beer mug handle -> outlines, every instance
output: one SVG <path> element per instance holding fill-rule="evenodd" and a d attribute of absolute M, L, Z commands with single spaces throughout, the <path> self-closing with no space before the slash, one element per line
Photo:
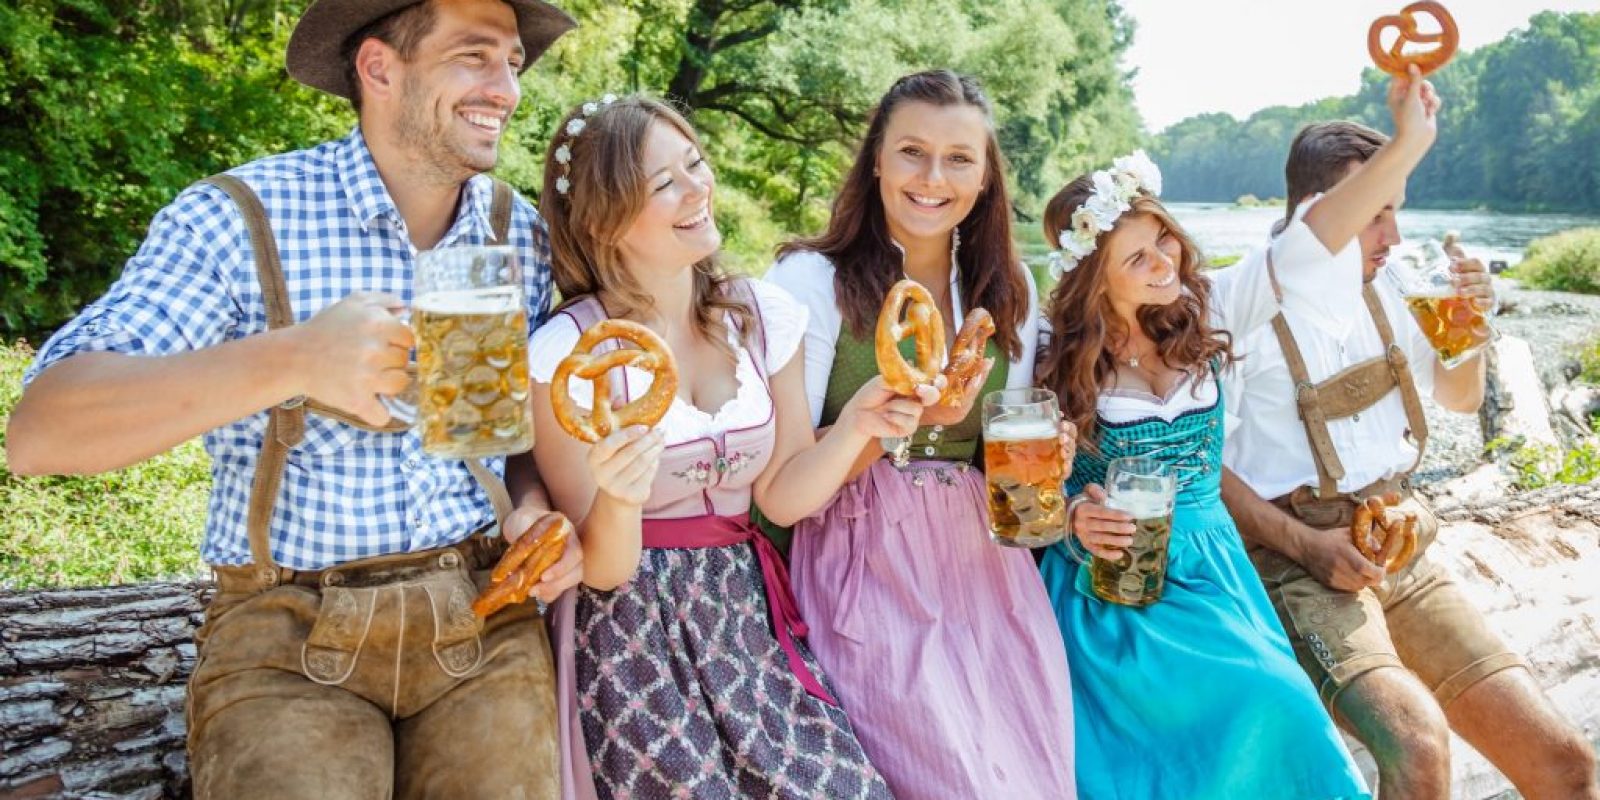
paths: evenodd
<path fill-rule="evenodd" d="M 406 366 L 411 381 L 403 391 L 396 395 L 378 395 L 378 400 L 389 412 L 393 419 L 408 425 L 415 424 L 418 416 L 418 408 L 420 400 L 416 361 L 412 361 Z"/>
<path fill-rule="evenodd" d="M 1093 555 L 1079 542 L 1072 524 L 1072 515 L 1078 505 L 1088 501 L 1087 494 L 1079 494 L 1067 503 L 1065 521 L 1067 530 L 1063 539 L 1064 548 L 1069 555 L 1082 566 L 1090 564 Z"/>
<path fill-rule="evenodd" d="M 402 423 L 410 425 L 415 423 L 418 416 L 419 396 L 418 373 L 414 348 L 406 368 L 411 380 L 403 391 L 397 395 L 378 395 L 378 400 L 389 412 L 392 418 Z M 411 314 L 409 306 L 390 309 L 397 319 L 407 325 L 411 325 Z"/>

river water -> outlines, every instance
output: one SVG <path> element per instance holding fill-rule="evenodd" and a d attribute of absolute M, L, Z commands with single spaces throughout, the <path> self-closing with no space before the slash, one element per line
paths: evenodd
<path fill-rule="evenodd" d="M 1574 227 L 1600 226 L 1600 218 L 1561 214 L 1515 214 L 1480 211 L 1445 211 L 1402 208 L 1399 214 L 1400 233 L 1408 240 L 1439 239 L 1449 230 L 1459 231 L 1468 254 L 1486 261 L 1500 259 L 1513 266 L 1522 259 L 1524 249 L 1531 240 Z M 1225 204 L 1167 203 L 1167 207 L 1210 257 L 1241 254 L 1264 243 L 1274 222 L 1284 216 L 1282 207 L 1240 208 Z"/>

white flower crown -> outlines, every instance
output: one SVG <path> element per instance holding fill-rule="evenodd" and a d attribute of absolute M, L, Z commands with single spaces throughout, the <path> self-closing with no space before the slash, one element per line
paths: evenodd
<path fill-rule="evenodd" d="M 587 118 L 615 102 L 617 98 L 616 94 L 607 93 L 597 102 L 593 101 L 584 103 L 581 107 L 578 114 L 569 120 L 564 129 L 567 139 L 554 151 L 554 159 L 561 166 L 562 172 L 555 182 L 555 188 L 558 193 L 564 196 L 568 194 L 571 187 L 570 177 L 572 154 L 570 144 L 587 126 Z"/>
<path fill-rule="evenodd" d="M 1162 189 L 1162 175 L 1156 165 L 1141 148 L 1128 155 L 1115 159 L 1111 170 L 1099 170 L 1092 174 L 1094 189 L 1087 201 L 1072 212 L 1069 225 L 1058 237 L 1059 249 L 1050 252 L 1049 263 L 1052 276 L 1058 279 L 1076 268 L 1083 259 L 1095 251 L 1098 234 L 1113 229 L 1120 216 L 1131 209 L 1131 200 L 1141 192 L 1158 198 Z"/>

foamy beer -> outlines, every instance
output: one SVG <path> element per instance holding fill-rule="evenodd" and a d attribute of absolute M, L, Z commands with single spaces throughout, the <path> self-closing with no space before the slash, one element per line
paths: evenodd
<path fill-rule="evenodd" d="M 1042 389 L 1009 389 L 990 393 L 984 397 L 982 410 L 985 468 L 989 501 L 990 539 L 1005 546 L 1038 547 L 1060 540 L 1065 534 L 1065 504 L 1061 489 L 1067 471 L 1059 443 L 1059 410 L 1054 392 Z"/>
<path fill-rule="evenodd" d="M 534 442 L 528 401 L 527 316 L 519 267 L 512 247 L 469 246 L 427 251 L 419 255 L 411 318 L 416 340 L 418 374 L 416 424 L 425 451 L 436 456 L 463 458 L 508 454 L 528 450 Z"/>
<path fill-rule="evenodd" d="M 1132 544 L 1117 560 L 1107 560 L 1096 556 L 1091 559 L 1090 568 L 1093 593 L 1108 602 L 1137 607 L 1152 605 L 1161 599 L 1164 586 L 1176 486 L 1175 475 L 1167 465 L 1149 458 L 1123 458 L 1112 460 L 1106 478 L 1107 506 L 1131 514 L 1136 528 Z"/>
<path fill-rule="evenodd" d="M 1453 368 L 1488 344 L 1494 335 L 1486 316 L 1487 308 L 1480 305 L 1478 299 L 1459 295 L 1452 279 L 1449 257 L 1439 243 L 1427 240 L 1414 250 L 1390 260 L 1390 273 L 1399 283 L 1408 306 L 1419 327 L 1436 351 L 1441 362 L 1448 368 Z"/>

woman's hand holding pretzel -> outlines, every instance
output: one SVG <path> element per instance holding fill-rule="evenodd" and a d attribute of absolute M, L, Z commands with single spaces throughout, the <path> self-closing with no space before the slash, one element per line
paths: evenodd
<path fill-rule="evenodd" d="M 587 464 L 598 491 L 620 503 L 631 506 L 642 506 L 648 499 L 664 449 L 664 435 L 660 431 L 636 425 L 612 433 L 592 446 L 587 454 Z"/>
<path fill-rule="evenodd" d="M 1136 528 L 1133 517 L 1128 513 L 1106 506 L 1107 495 L 1099 484 L 1090 484 L 1085 487 L 1084 496 L 1086 500 L 1073 505 L 1069 526 L 1073 536 L 1094 556 L 1108 560 L 1115 560 L 1121 557 L 1124 550 L 1132 546 Z"/>
<path fill-rule="evenodd" d="M 838 425 L 862 437 L 869 439 L 909 437 L 926 421 L 926 416 L 938 402 L 940 393 L 938 386 L 917 386 L 914 397 L 903 396 L 888 388 L 882 376 L 876 376 L 859 388 L 840 412 Z"/>
<path fill-rule="evenodd" d="M 921 425 L 939 425 L 950 426 L 964 421 L 980 395 L 994 365 L 994 358 L 985 358 L 975 380 L 966 382 L 965 390 L 958 393 L 941 394 L 939 402 L 924 409 Z"/>

